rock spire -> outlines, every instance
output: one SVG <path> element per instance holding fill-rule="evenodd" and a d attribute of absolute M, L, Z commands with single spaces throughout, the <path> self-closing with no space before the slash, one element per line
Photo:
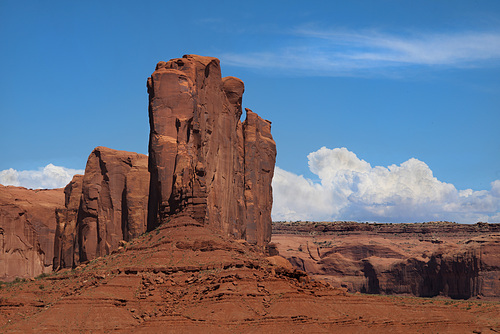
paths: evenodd
<path fill-rule="evenodd" d="M 180 58 L 158 63 L 154 72 L 148 80 L 150 129 L 149 154 L 149 169 L 151 176 L 149 199 L 148 228 L 153 228 L 168 221 L 172 215 L 189 215 L 201 224 L 207 226 L 220 233 L 242 239 L 265 249 L 271 237 L 271 218 L 272 196 L 271 182 L 274 170 L 276 147 L 270 132 L 271 123 L 247 109 L 245 122 L 241 122 L 244 82 L 234 77 L 221 77 L 220 61 L 215 58 L 189 55 Z"/>

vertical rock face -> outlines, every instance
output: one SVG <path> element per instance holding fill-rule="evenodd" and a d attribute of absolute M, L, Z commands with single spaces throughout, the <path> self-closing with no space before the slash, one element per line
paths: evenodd
<path fill-rule="evenodd" d="M 223 234 L 245 239 L 262 247 L 266 247 L 270 238 L 272 194 L 271 185 L 276 153 L 275 144 L 270 133 L 270 122 L 265 121 L 249 110 L 244 125 L 240 120 L 242 113 L 241 103 L 244 86 L 242 81 L 233 77 L 222 78 L 219 60 L 215 58 L 187 55 L 182 58 L 158 63 L 155 71 L 148 80 L 150 128 L 149 159 L 149 170 L 151 174 L 148 223 L 150 229 L 168 220 L 169 216 L 180 213 L 189 215 L 199 222 Z"/>
<path fill-rule="evenodd" d="M 44 272 L 45 267 L 44 263 L 45 255 L 40 246 L 38 236 L 32 225 L 27 218 L 25 212 L 21 211 L 18 213 L 0 208 L 0 215 L 2 220 L 0 223 L 0 280 L 5 281 L 10 281 L 17 277 L 34 277 Z"/>
<path fill-rule="evenodd" d="M 447 296 L 456 299 L 467 299 L 477 297 L 500 298 L 500 224 L 479 223 L 475 224 L 461 224 L 440 222 L 401 224 L 376 224 L 348 222 L 318 222 L 296 223 L 276 222 L 274 226 L 273 241 L 277 246 L 281 255 L 285 256 L 296 268 L 306 271 L 318 280 L 329 280 L 333 285 L 343 286 L 352 291 L 381 294 L 410 294 L 421 297 Z"/>
<path fill-rule="evenodd" d="M 440 295 L 448 296 L 454 299 L 468 299 L 475 296 L 498 297 L 500 289 L 500 269 L 498 263 L 499 254 L 494 251 L 500 248 L 500 240 L 497 236 L 478 240 L 471 239 L 467 244 L 460 247 L 443 247 L 426 259 L 418 258 L 411 258 L 400 261 L 395 261 L 389 266 L 383 266 L 369 258 L 365 263 L 371 265 L 372 271 L 364 271 L 366 279 L 365 290 L 369 293 L 383 293 L 388 294 L 409 293 L 422 297 L 432 297 Z M 496 260 L 491 261 L 496 255 Z"/>
<path fill-rule="evenodd" d="M 84 175 L 76 175 L 70 183 L 65 187 L 65 208 L 56 211 L 57 225 L 56 237 L 54 244 L 54 258 L 53 269 L 57 269 L 76 266 L 80 263 L 108 254 L 118 248 L 120 240 L 129 241 L 146 231 L 148 194 L 150 177 L 147 168 L 147 156 L 135 153 L 115 150 L 103 147 L 98 147 L 93 150 L 88 159 Z"/>
<path fill-rule="evenodd" d="M 114 150 L 103 147 L 98 147 L 90 154 L 86 167 L 82 187 L 82 193 L 78 223 L 78 240 L 80 261 L 87 261 L 108 254 L 117 247 L 121 240 L 127 241 L 145 231 L 146 227 L 147 198 L 148 190 L 147 156 L 140 154 Z"/>
<path fill-rule="evenodd" d="M 271 135 L 271 123 L 260 118 L 257 114 L 253 113 L 250 109 L 246 109 L 247 117 L 243 125 L 244 133 L 245 151 L 245 188 L 246 218 L 247 225 L 246 232 L 246 238 L 251 244 L 265 245 L 270 242 L 272 230 L 271 221 L 272 197 L 272 192 L 271 185 L 273 176 L 276 152 L 275 143 Z"/>
<path fill-rule="evenodd" d="M 51 270 L 53 251 L 53 243 L 56 227 L 55 210 L 64 206 L 64 196 L 63 189 L 41 190 L 34 190 L 18 187 L 0 185 L 0 280 L 12 280 L 17 277 L 32 277 Z"/>
<path fill-rule="evenodd" d="M 59 268 L 71 267 L 75 263 L 79 263 L 78 252 L 75 252 L 75 248 L 77 237 L 76 229 L 80 204 L 84 175 L 75 175 L 70 183 L 64 188 L 65 200 L 65 208 L 56 210 L 56 220 L 57 224 L 56 235 L 54 242 L 54 258 L 53 267 L 55 271 Z"/>

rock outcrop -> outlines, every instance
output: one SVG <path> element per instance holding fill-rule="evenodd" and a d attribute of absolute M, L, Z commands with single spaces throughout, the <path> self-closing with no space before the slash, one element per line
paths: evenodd
<path fill-rule="evenodd" d="M 56 227 L 55 210 L 64 206 L 64 196 L 63 189 L 41 190 L 35 190 L 18 187 L 0 185 L 0 280 L 9 281 L 17 277 L 26 278 L 33 277 L 50 271 L 52 266 L 53 248 L 53 243 Z"/>
<path fill-rule="evenodd" d="M 149 174 L 147 170 L 147 156 L 131 152 L 120 151 L 98 146 L 89 156 L 85 170 L 85 176 L 75 176 L 71 182 L 65 187 L 66 200 L 64 209 L 58 211 L 58 228 L 54 246 L 55 250 L 54 269 L 77 266 L 80 262 L 85 262 L 110 253 L 118 248 L 121 241 L 128 241 L 138 236 L 146 231 L 148 195 L 149 189 Z"/>
<path fill-rule="evenodd" d="M 188 55 L 181 58 L 158 63 L 155 71 L 148 80 L 150 128 L 149 159 L 149 170 L 151 174 L 149 201 L 148 228 L 152 229 L 169 220 L 174 215 L 186 215 L 217 232 L 239 239 L 245 239 L 264 250 L 271 238 L 271 212 L 272 198 L 271 181 L 274 170 L 276 150 L 270 131 L 270 122 L 263 120 L 248 109 L 246 122 L 241 122 L 242 109 L 241 105 L 244 86 L 242 81 L 233 77 L 222 78 L 219 60 L 215 58 Z"/>
<path fill-rule="evenodd" d="M 3 187 L 0 202 L 2 260 L 6 262 L 1 273 L 2 277 L 31 277 L 46 271 L 52 265 L 54 270 L 77 266 L 118 249 L 120 243 L 129 241 L 146 231 L 154 228 L 176 216 L 187 216 L 216 232 L 238 239 L 245 239 L 262 251 L 266 250 L 271 237 L 272 180 L 276 153 L 276 148 L 270 132 L 270 123 L 246 108 L 246 122 L 241 122 L 244 83 L 235 77 L 222 78 L 218 58 L 191 56 L 158 63 L 156 70 L 148 81 L 150 122 L 151 128 L 149 157 L 140 154 L 97 147 L 90 155 L 83 175 L 78 175 L 62 190 L 47 191 L 15 190 L 26 192 L 13 199 Z M 47 200 L 39 195 L 55 193 L 58 200 Z M 38 194 L 36 200 L 31 201 L 33 194 Z"/>
<path fill-rule="evenodd" d="M 54 244 L 54 252 L 53 269 L 55 270 L 67 267 L 72 267 L 74 263 L 79 263 L 79 253 L 77 248 L 75 248 L 77 240 L 77 226 L 80 203 L 82 192 L 83 181 L 84 175 L 75 175 L 70 183 L 64 188 L 65 200 L 65 207 L 61 209 L 56 210 L 56 218 L 57 226 Z"/>
<path fill-rule="evenodd" d="M 145 231 L 146 227 L 148 183 L 147 162 L 147 156 L 135 153 L 115 150 L 97 146 L 90 155 L 85 170 L 82 188 L 82 194 L 78 224 L 78 240 L 80 257 L 80 261 L 87 261 L 108 254 L 113 250 L 117 249 L 121 240 L 127 241 Z"/>
<path fill-rule="evenodd" d="M 266 257 L 247 243 L 215 233 L 189 217 L 174 217 L 166 224 L 129 242 L 124 248 L 106 257 L 99 258 L 72 271 L 63 270 L 32 282 L 23 282 L 2 287 L 0 291 L 0 327 L 4 333 L 109 332 L 146 333 L 472 333 L 496 333 L 500 327 L 500 303 L 486 303 L 408 298 L 393 298 L 345 293 L 345 289 L 337 289 L 317 281 L 313 281 L 302 271 L 293 269 L 279 257 Z"/>
<path fill-rule="evenodd" d="M 277 245 L 280 254 L 286 257 L 297 268 L 307 272 L 317 279 L 328 281 L 334 285 L 345 287 L 352 291 L 381 294 L 409 294 L 422 297 L 447 296 L 455 299 L 484 298 L 500 298 L 500 224 L 491 224 L 481 223 L 470 225 L 450 223 L 396 224 L 362 224 L 350 222 L 338 222 L 334 223 L 275 223 L 273 240 Z"/>

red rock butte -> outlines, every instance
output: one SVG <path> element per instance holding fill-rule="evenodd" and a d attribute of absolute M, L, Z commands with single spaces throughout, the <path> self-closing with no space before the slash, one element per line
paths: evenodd
<path fill-rule="evenodd" d="M 250 110 L 246 108 L 246 121 L 241 122 L 244 82 L 234 77 L 221 78 L 220 61 L 215 58 L 190 55 L 158 63 L 154 72 L 148 80 L 150 129 L 149 154 L 149 170 L 151 177 L 149 199 L 148 228 L 152 229 L 168 221 L 174 215 L 187 215 L 213 230 L 237 239 L 244 239 L 265 251 L 271 237 L 272 179 L 275 165 L 276 147 L 270 131 L 271 123 L 261 118 Z"/>
<path fill-rule="evenodd" d="M 0 332 L 25 333 L 83 332 L 186 333 L 287 333 L 291 332 L 324 333 L 348 333 L 469 332 L 500 332 L 499 304 L 357 295 L 347 295 L 347 290 L 374 293 L 396 293 L 431 296 L 494 298 L 498 296 L 498 238 L 485 238 L 483 234 L 498 231 L 498 227 L 481 224 L 473 228 L 474 239 L 463 242 L 454 235 L 470 229 L 438 224 L 389 227 L 354 223 L 327 224 L 305 223 L 275 223 L 274 244 L 269 244 L 271 233 L 272 180 L 276 153 L 268 122 L 247 109 L 245 122 L 241 122 L 244 82 L 234 77 L 221 78 L 219 59 L 188 55 L 181 58 L 159 63 L 148 81 L 150 127 L 149 156 L 101 147 L 95 148 L 89 156 L 84 175 L 76 175 L 64 189 L 38 190 L 0 186 L 0 279 L 11 280 L 19 276 L 32 279 L 0 284 Z M 433 237 L 410 242 L 416 233 Z M 49 271 L 52 258 L 54 273 L 32 277 Z M 440 247 L 430 252 L 428 244 Z M 453 236 L 444 233 L 449 227 Z M 277 256 L 277 248 L 285 257 Z"/>
<path fill-rule="evenodd" d="M 276 146 L 271 134 L 271 123 L 246 108 L 246 120 L 241 123 L 244 83 L 235 77 L 221 77 L 220 62 L 217 58 L 187 55 L 182 58 L 158 63 L 154 72 L 148 80 L 150 131 L 149 156 L 102 147 L 94 148 L 88 159 L 84 175 L 76 175 L 64 190 L 36 191 L 14 187 L 2 187 L 0 206 L 2 252 L 0 258 L 6 264 L 0 271 L 1 278 L 8 281 L 18 277 L 32 277 L 53 269 L 73 268 L 99 257 L 111 254 L 122 245 L 145 232 L 174 221 L 177 217 L 192 218 L 184 221 L 197 224 L 223 236 L 244 240 L 266 253 L 271 237 L 272 182 L 276 153 Z"/>
<path fill-rule="evenodd" d="M 55 270 L 62 268 L 74 267 L 80 264 L 111 253 L 119 247 L 120 242 L 129 241 L 146 231 L 147 199 L 149 188 L 149 174 L 147 170 L 147 156 L 142 154 L 115 150 L 103 147 L 98 147 L 93 150 L 88 159 L 84 175 L 75 175 L 73 179 L 64 189 L 65 199 L 65 207 L 56 210 L 57 226 L 54 243 L 54 257 L 53 266 Z"/>
<path fill-rule="evenodd" d="M 270 123 L 247 109 L 245 122 L 241 123 L 243 82 L 235 77 L 221 78 L 219 59 L 192 55 L 166 62 L 159 62 L 148 83 L 148 91 L 150 95 L 149 110 L 151 129 L 149 148 L 149 160 L 146 155 L 100 147 L 93 150 L 88 159 L 84 176 L 78 175 L 65 187 L 65 206 L 56 211 L 57 225 L 54 244 L 54 269 L 74 267 L 98 257 L 111 254 L 120 245 L 181 215 L 195 219 L 190 221 L 209 228 L 215 232 L 238 239 L 244 239 L 265 252 L 271 237 L 272 180 L 277 149 L 270 133 Z"/>

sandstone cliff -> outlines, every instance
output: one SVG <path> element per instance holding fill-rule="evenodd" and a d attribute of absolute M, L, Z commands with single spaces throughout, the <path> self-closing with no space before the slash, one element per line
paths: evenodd
<path fill-rule="evenodd" d="M 215 58 L 188 55 L 181 58 L 158 63 L 155 71 L 148 80 L 150 128 L 149 159 L 149 170 L 151 174 L 149 201 L 148 228 L 151 229 L 169 220 L 172 215 L 180 214 L 189 216 L 213 230 L 238 239 L 245 239 L 265 250 L 271 236 L 271 212 L 272 198 L 271 181 L 274 170 L 276 150 L 270 131 L 270 122 L 263 120 L 251 111 L 247 111 L 247 119 L 243 124 L 240 120 L 242 113 L 241 103 L 244 86 L 242 81 L 233 77 L 222 78 L 219 60 Z"/>
<path fill-rule="evenodd" d="M 281 254 L 290 260 L 295 267 L 308 272 L 317 279 L 328 281 L 334 285 L 346 287 L 351 291 L 381 294 L 409 294 L 422 297 L 445 296 L 457 299 L 467 299 L 472 297 L 489 298 L 500 298 L 500 224 L 491 224 L 481 223 L 470 225 L 449 223 L 383 224 L 364 224 L 349 222 L 321 223 L 309 223 L 275 223 L 273 240 Z"/>
<path fill-rule="evenodd" d="M 103 147 L 97 147 L 89 156 L 85 170 L 85 176 L 75 176 L 71 182 L 65 187 L 66 200 L 64 209 L 58 211 L 57 220 L 58 227 L 54 245 L 55 252 L 54 263 L 54 269 L 72 267 L 79 264 L 110 253 L 118 248 L 120 241 L 129 241 L 146 231 L 147 206 L 149 187 L 149 174 L 147 170 L 147 156 L 131 152 L 119 151 Z"/>
<path fill-rule="evenodd" d="M 56 220 L 57 226 L 54 243 L 54 252 L 53 269 L 56 270 L 60 268 L 71 267 L 75 263 L 79 263 L 79 256 L 78 252 L 75 252 L 75 245 L 77 237 L 76 229 L 82 191 L 83 179 L 84 175 L 75 175 L 70 183 L 64 188 L 65 200 L 65 207 L 61 209 L 56 210 Z"/>
<path fill-rule="evenodd" d="M 98 146 L 90 155 L 85 170 L 82 188 L 82 196 L 78 224 L 78 240 L 80 257 L 80 261 L 87 261 L 103 255 L 109 254 L 112 250 L 117 249 L 120 240 L 129 240 L 145 231 L 148 184 L 147 179 L 147 156 L 134 153 L 114 150 Z M 129 211 L 135 213 L 129 216 Z"/>
<path fill-rule="evenodd" d="M 17 277 L 33 277 L 51 270 L 53 253 L 53 242 L 56 228 L 55 215 L 55 210 L 64 206 L 64 194 L 62 189 L 44 190 L 34 190 L 18 187 L 0 185 L 0 280 L 10 281 Z"/>

